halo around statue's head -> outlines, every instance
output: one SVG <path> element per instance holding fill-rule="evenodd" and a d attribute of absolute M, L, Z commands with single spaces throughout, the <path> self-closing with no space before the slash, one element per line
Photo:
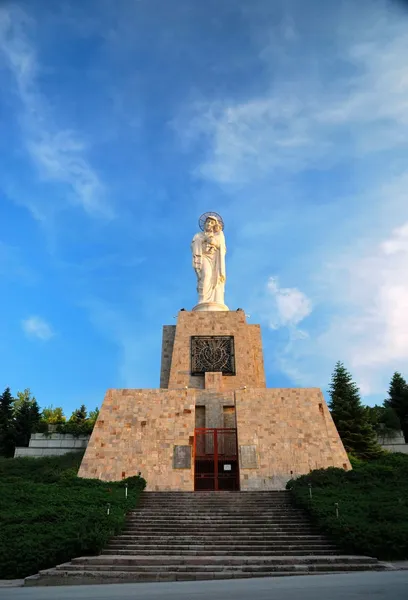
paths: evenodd
<path fill-rule="evenodd" d="M 208 218 L 212 218 L 217 221 L 221 228 L 221 230 L 224 230 L 224 223 L 222 218 L 218 213 L 214 212 L 206 212 L 201 215 L 199 219 L 199 226 L 202 231 L 204 231 L 204 227 L 205 223 Z"/>

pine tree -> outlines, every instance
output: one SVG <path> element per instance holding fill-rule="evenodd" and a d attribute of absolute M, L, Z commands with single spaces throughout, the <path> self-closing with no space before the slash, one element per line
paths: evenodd
<path fill-rule="evenodd" d="M 366 406 L 365 409 L 367 417 L 379 439 L 384 443 L 391 440 L 397 436 L 401 430 L 401 427 L 399 419 L 395 412 L 391 407 L 374 405 L 376 406 Z"/>
<path fill-rule="evenodd" d="M 14 411 L 15 435 L 16 446 L 24 447 L 28 446 L 31 434 L 35 432 L 41 420 L 41 412 L 38 404 L 35 398 L 31 396 L 30 390 L 27 389 L 22 392 L 17 392 L 17 398 L 14 403 Z"/>
<path fill-rule="evenodd" d="M 378 457 L 382 451 L 377 441 L 375 433 L 369 421 L 364 407 L 361 402 L 358 386 L 353 381 L 351 375 L 340 361 L 336 363 L 329 389 L 330 398 L 329 406 L 333 419 L 346 450 L 361 459 L 370 459 Z"/>
<path fill-rule="evenodd" d="M 4 392 L 0 396 L 0 455 L 7 457 L 11 457 L 14 455 L 15 439 L 15 432 L 13 416 L 13 405 L 14 399 L 11 394 L 10 388 L 6 388 Z"/>
<path fill-rule="evenodd" d="M 100 411 L 98 407 L 97 408 L 89 413 L 88 420 L 91 424 L 95 425 L 96 422 Z"/>
<path fill-rule="evenodd" d="M 87 418 L 87 410 L 84 404 L 79 407 L 81 408 L 74 410 L 69 420 L 71 422 L 77 423 L 81 423 L 85 421 Z"/>
<path fill-rule="evenodd" d="M 408 443 L 408 386 L 406 381 L 399 372 L 395 372 L 391 380 L 389 390 L 388 392 L 389 398 L 384 401 L 384 406 L 393 409 L 399 418 L 404 437 L 406 443 Z"/>

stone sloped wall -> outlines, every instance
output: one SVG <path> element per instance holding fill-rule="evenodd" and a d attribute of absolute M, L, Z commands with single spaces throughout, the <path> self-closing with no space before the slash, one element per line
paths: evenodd
<path fill-rule="evenodd" d="M 97 478 L 108 481 L 115 481 L 141 473 L 147 480 L 147 490 L 172 490 L 191 491 L 193 487 L 193 468 L 173 468 L 174 454 L 174 446 L 192 447 L 195 424 L 195 390 L 131 389 L 112 389 L 107 392 L 78 474 L 80 477 Z"/>
<path fill-rule="evenodd" d="M 308 473 L 315 469 L 333 466 L 348 469 L 352 469 L 349 460 L 320 389 L 316 388 L 274 388 L 270 389 L 250 389 L 236 391 L 236 413 L 240 454 L 240 470 L 241 490 L 254 490 L 283 489 L 290 477 Z"/>
<path fill-rule="evenodd" d="M 56 456 L 65 454 L 71 452 L 84 450 L 87 446 L 90 436 L 82 436 L 76 437 L 70 434 L 63 434 L 53 433 L 49 435 L 41 433 L 36 433 L 31 435 L 29 445 L 28 447 L 16 447 L 14 457 L 26 456 L 31 457 Z"/>

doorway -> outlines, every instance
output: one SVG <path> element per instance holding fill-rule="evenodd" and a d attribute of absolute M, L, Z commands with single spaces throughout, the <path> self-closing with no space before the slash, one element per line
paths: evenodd
<path fill-rule="evenodd" d="M 238 459 L 237 432 L 236 428 L 196 428 L 194 438 L 194 462 L 195 466 L 194 481 L 194 487 L 195 491 L 239 491 L 239 472 Z"/>

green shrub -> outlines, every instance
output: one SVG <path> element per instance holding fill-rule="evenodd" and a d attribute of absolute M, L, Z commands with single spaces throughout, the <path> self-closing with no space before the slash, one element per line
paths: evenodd
<path fill-rule="evenodd" d="M 0 579 L 20 578 L 36 573 L 41 569 L 49 568 L 80 555 L 93 555 L 100 552 L 112 535 L 117 534 L 124 525 L 126 512 L 137 505 L 146 482 L 140 477 L 132 477 L 119 482 L 103 482 L 99 480 L 78 478 L 76 474 L 82 457 L 75 454 L 39 459 L 24 458 L 0 460 Z M 124 486 L 128 483 L 128 497 L 126 500 Z M 108 502 L 110 506 L 110 514 L 106 515 Z"/>
<path fill-rule="evenodd" d="M 83 435 L 91 435 L 95 424 L 95 422 L 88 419 L 79 422 L 71 421 L 66 421 L 68 422 L 58 424 L 56 428 L 56 432 L 63 434 L 70 434 L 76 437 Z"/>
<path fill-rule="evenodd" d="M 292 496 L 295 504 L 306 509 L 314 522 L 336 542 L 340 549 L 347 553 L 370 555 L 385 560 L 408 559 L 408 456 L 403 454 L 390 454 L 369 462 L 358 461 L 354 470 L 348 471 L 333 468 L 314 471 L 289 482 L 286 487 L 292 490 Z M 309 494 L 309 483 L 312 487 L 312 500 Z M 336 504 L 338 504 L 339 517 L 336 516 Z"/>

